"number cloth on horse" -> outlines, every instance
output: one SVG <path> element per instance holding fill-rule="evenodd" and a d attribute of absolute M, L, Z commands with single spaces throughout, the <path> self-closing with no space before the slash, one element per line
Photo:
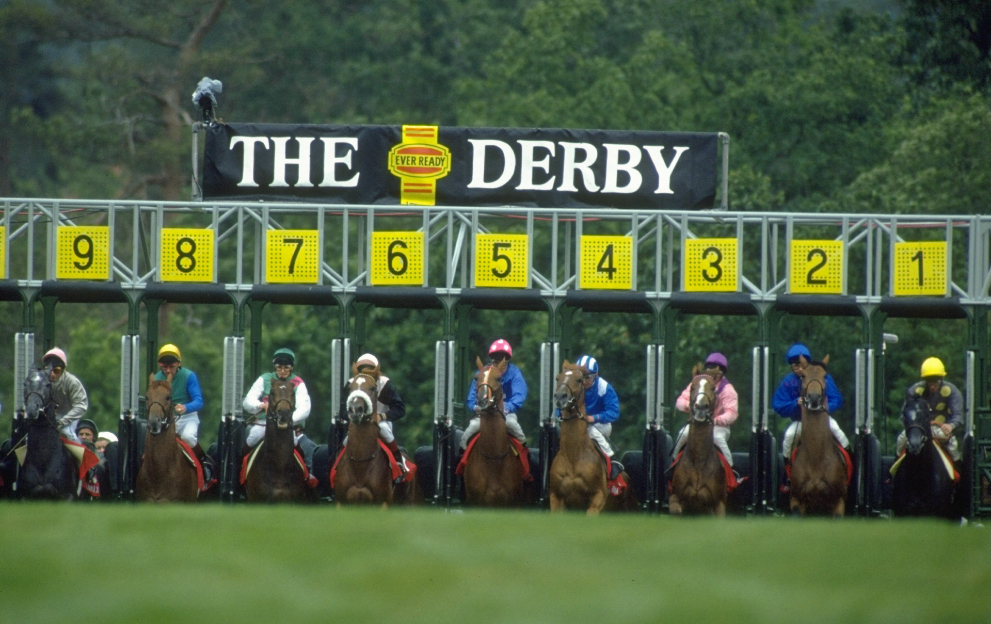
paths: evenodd
<path fill-rule="evenodd" d="M 254 465 L 255 459 L 264 445 L 263 439 L 254 450 L 243 458 L 239 481 L 241 485 L 245 484 L 249 473 Z M 302 471 L 302 479 L 308 488 L 315 488 L 318 483 L 317 478 L 312 476 L 300 451 L 294 448 L 294 456 Z"/>
<path fill-rule="evenodd" d="M 721 452 L 716 454 L 719 458 L 725 474 L 726 486 L 726 490 L 728 494 L 737 489 L 742 482 L 746 481 L 750 477 L 745 477 L 737 481 L 736 475 L 732 468 L 732 464 L 728 461 L 726 456 Z M 674 458 L 669 467 L 669 472 L 673 472 L 674 467 L 677 465 L 682 456 L 684 451 L 680 451 Z M 668 479 L 667 485 L 669 494 L 671 492 L 672 484 L 672 480 Z"/>
<path fill-rule="evenodd" d="M 382 439 L 378 439 L 379 447 L 385 452 L 385 455 L 389 462 L 393 483 L 409 483 L 413 481 L 417 470 L 417 465 L 410 461 L 406 461 L 406 470 L 397 462 L 392 452 Z M 347 450 L 346 446 L 341 448 L 335 460 L 330 472 L 329 480 L 331 488 L 334 488 L 337 470 L 338 465 Z"/>
<path fill-rule="evenodd" d="M 61 440 L 65 448 L 72 456 L 76 462 L 78 467 L 79 488 L 77 490 L 77 495 L 82 489 L 92 496 L 97 497 L 101 496 L 100 485 L 95 475 L 89 472 L 101 462 L 97 454 L 82 444 L 63 437 Z M 19 465 L 24 466 L 27 450 L 27 436 L 24 436 L 15 448 L 11 452 L 15 454 Z"/>
<path fill-rule="evenodd" d="M 523 482 L 532 482 L 534 478 L 530 471 L 529 456 L 528 450 L 521 442 L 511 435 L 507 435 L 511 444 L 511 451 L 520 460 L 523 470 Z M 469 443 L 461 459 L 456 468 L 455 475 L 462 476 L 467 465 L 469 456 L 479 438 L 476 435 Z"/>

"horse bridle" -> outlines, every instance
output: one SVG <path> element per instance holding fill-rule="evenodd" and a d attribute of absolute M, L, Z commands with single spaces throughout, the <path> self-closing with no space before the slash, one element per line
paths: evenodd
<path fill-rule="evenodd" d="M 905 433 L 907 438 L 909 432 L 915 428 L 921 431 L 923 445 L 930 440 L 932 435 L 932 430 L 931 409 L 927 403 L 923 401 L 920 401 L 921 404 L 929 417 L 930 417 L 926 424 L 924 425 L 915 421 L 905 427 Z"/>
<path fill-rule="evenodd" d="M 807 391 L 809 386 L 814 382 L 819 384 L 821 388 L 821 395 L 819 396 L 825 397 L 826 391 L 825 383 L 823 381 L 816 379 L 810 379 L 807 385 L 803 385 L 801 400 L 806 409 L 813 412 L 825 411 L 825 402 L 818 406 L 812 406 L 807 396 L 808 392 Z"/>
<path fill-rule="evenodd" d="M 704 418 L 696 418 L 697 409 L 695 400 L 699 390 L 689 398 L 691 399 L 690 407 L 692 419 L 703 424 L 707 424 L 713 422 L 714 416 L 714 396 L 716 383 L 714 378 L 707 374 L 698 374 L 695 379 L 702 378 L 709 381 L 713 386 L 713 403 L 709 404 L 704 412 L 705 416 Z M 695 380 L 693 378 L 693 386 Z"/>
<path fill-rule="evenodd" d="M 488 390 L 487 397 L 490 401 L 492 405 L 483 411 L 494 411 L 505 417 L 505 415 L 499 403 L 495 402 L 495 390 L 490 386 L 488 381 L 484 381 L 486 382 L 477 384 L 476 393 L 476 404 L 483 387 Z M 494 365 L 489 365 L 487 368 L 491 369 Z"/>
<path fill-rule="evenodd" d="M 374 396 L 359 387 L 351 391 L 348 396 L 347 403 L 350 403 L 352 398 L 356 396 L 366 402 L 369 408 L 369 416 L 373 416 L 376 411 L 378 401 L 377 380 L 366 373 L 358 373 L 352 378 L 351 383 L 360 377 L 366 379 L 370 384 L 373 390 Z M 347 415 L 351 418 L 350 408 Z"/>
<path fill-rule="evenodd" d="M 578 370 L 569 370 L 562 373 L 567 377 L 559 386 L 563 385 L 571 397 L 564 407 L 558 408 L 561 415 L 557 418 L 562 422 L 564 422 L 583 417 L 579 406 L 584 403 L 584 385 L 579 391 L 577 397 L 568 382 L 572 380 L 571 375 L 577 373 L 582 373 Z M 573 407 L 574 405 L 574 415 L 567 417 L 563 416 L 565 410 Z M 579 378 L 578 382 L 583 384 L 583 380 Z M 577 404 L 580 398 L 582 404 Z"/>

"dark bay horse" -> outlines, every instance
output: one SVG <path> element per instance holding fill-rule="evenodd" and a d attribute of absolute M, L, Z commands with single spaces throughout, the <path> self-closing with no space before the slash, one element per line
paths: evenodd
<path fill-rule="evenodd" d="M 947 453 L 936 447 L 938 443 L 932 436 L 931 410 L 926 400 L 920 397 L 907 400 L 902 409 L 902 419 L 907 438 L 904 456 L 901 460 L 893 479 L 892 511 L 894 516 L 931 516 L 953 519 L 958 516 L 954 511 L 953 501 L 955 482 L 944 462 L 952 463 Z"/>
<path fill-rule="evenodd" d="M 801 411 L 801 440 L 794 454 L 791 469 L 791 489 L 790 510 L 804 515 L 829 515 L 840 518 L 844 515 L 847 490 L 847 471 L 845 463 L 830 429 L 828 405 L 826 394 L 826 368 L 829 358 L 828 354 L 821 362 L 808 362 L 804 370 L 800 403 Z M 802 364 L 807 363 L 802 356 Z"/>
<path fill-rule="evenodd" d="M 294 435 L 292 418 L 295 410 L 295 388 L 291 382 L 273 378 L 268 401 L 265 436 L 254 459 L 254 464 L 247 474 L 245 485 L 248 502 L 314 502 L 314 496 L 311 488 L 307 487 L 303 479 L 304 473 L 294 454 Z"/>
<path fill-rule="evenodd" d="M 608 498 L 607 475 L 602 455 L 589 435 L 584 402 L 585 389 L 583 384 L 584 372 L 581 368 L 565 360 L 561 373 L 557 375 L 554 396 L 555 407 L 560 411 L 560 444 L 550 468 L 550 511 L 562 511 L 568 509 L 583 509 L 589 515 L 596 515 L 605 508 Z"/>
<path fill-rule="evenodd" d="M 25 406 L 25 427 L 27 434 L 27 444 L 26 453 L 16 481 L 17 495 L 22 498 L 39 499 L 72 500 L 77 497 L 79 490 L 79 470 L 76 461 L 63 445 L 57 421 L 51 391 L 50 369 L 37 369 L 30 372 L 24 381 L 23 389 Z"/>
<path fill-rule="evenodd" d="M 337 466 L 334 483 L 335 498 L 338 504 L 381 504 L 384 509 L 392 504 L 414 504 L 418 489 L 415 475 L 412 482 L 403 482 L 394 487 L 389 452 L 383 448 L 379 441 L 378 394 L 378 371 L 359 373 L 356 365 L 352 365 L 353 376 L 348 385 L 349 396 L 346 401 L 349 421 L 347 444 L 342 457 Z"/>
<path fill-rule="evenodd" d="M 481 359 L 476 357 L 476 403 L 479 408 L 480 430 L 464 471 L 464 481 L 467 503 L 471 505 L 497 507 L 511 507 L 520 506 L 524 499 L 523 468 L 508 437 L 503 407 L 503 395 L 500 370 L 494 365 L 483 366 Z"/>
<path fill-rule="evenodd" d="M 135 486 L 135 496 L 137 500 L 147 502 L 194 502 L 198 500 L 199 486 L 196 468 L 183 453 L 176 436 L 176 427 L 171 390 L 171 375 L 164 381 L 156 381 L 151 374 L 146 394 L 147 420 L 144 453 Z"/>
<path fill-rule="evenodd" d="M 723 517 L 726 513 L 727 493 L 726 474 L 721 463 L 713 436 L 716 380 L 705 372 L 700 362 L 692 370 L 693 377 L 689 392 L 690 413 L 688 438 L 684 451 L 673 472 L 669 508 L 670 515 L 695 514 L 712 514 Z"/>

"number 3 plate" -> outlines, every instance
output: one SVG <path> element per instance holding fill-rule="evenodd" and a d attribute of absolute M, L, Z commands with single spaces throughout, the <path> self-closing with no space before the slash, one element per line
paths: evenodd
<path fill-rule="evenodd" d="M 372 285 L 392 285 L 423 286 L 425 282 L 424 258 L 425 238 L 423 232 L 373 232 L 372 237 L 370 280 Z"/>
<path fill-rule="evenodd" d="M 734 238 L 697 238 L 685 240 L 683 272 L 683 290 L 687 292 L 735 292 L 739 289 L 738 268 L 738 240 Z"/>
<path fill-rule="evenodd" d="M 843 241 L 833 240 L 791 240 L 790 254 L 789 292 L 800 294 L 843 294 L 843 278 L 844 274 L 843 255 Z"/>

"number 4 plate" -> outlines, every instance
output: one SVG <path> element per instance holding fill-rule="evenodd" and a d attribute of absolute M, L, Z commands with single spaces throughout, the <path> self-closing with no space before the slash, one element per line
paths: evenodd
<path fill-rule="evenodd" d="M 581 289 L 607 289 L 628 290 L 632 288 L 632 238 L 620 236 L 581 236 L 581 262 L 580 267 Z"/>

